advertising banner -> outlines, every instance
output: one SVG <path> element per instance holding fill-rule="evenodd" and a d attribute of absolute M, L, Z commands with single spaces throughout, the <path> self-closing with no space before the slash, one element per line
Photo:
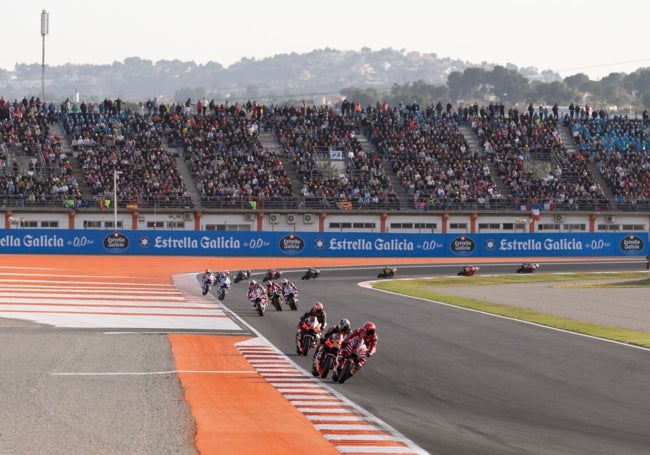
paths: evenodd
<path fill-rule="evenodd" d="M 466 257 L 470 258 L 491 257 L 527 257 L 614 256 L 649 255 L 646 237 L 634 233 L 470 234 L 415 234 L 280 232 L 196 231 L 154 231 L 48 230 L 11 229 L 0 231 L 0 254 L 75 254 L 94 255 L 109 254 L 142 255 L 215 256 L 269 256 L 340 257 Z"/>

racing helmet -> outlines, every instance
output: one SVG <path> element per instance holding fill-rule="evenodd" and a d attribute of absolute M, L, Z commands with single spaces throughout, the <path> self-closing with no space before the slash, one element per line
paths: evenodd
<path fill-rule="evenodd" d="M 281 285 L 285 285 L 288 284 L 288 279 L 284 278 L 286 279 L 283 279 L 281 283 L 283 284 Z"/>
<path fill-rule="evenodd" d="M 205 272 L 207 274 L 211 273 L 211 270 L 210 269 L 206 269 Z"/>
<path fill-rule="evenodd" d="M 343 333 L 349 333 L 350 331 L 350 324 L 349 320 L 344 318 L 345 319 L 341 319 L 338 324 L 339 330 Z"/>
<path fill-rule="evenodd" d="M 375 324 L 372 322 L 366 322 L 363 327 L 364 330 L 366 334 L 371 336 L 375 334 L 376 328 Z"/>
<path fill-rule="evenodd" d="M 319 316 L 323 314 L 324 311 L 324 307 L 322 303 L 320 302 L 316 302 L 311 309 L 311 313 L 314 314 L 319 315 Z"/>
<path fill-rule="evenodd" d="M 253 279 L 252 278 L 249 282 L 249 284 L 251 287 L 257 285 L 257 281 Z"/>

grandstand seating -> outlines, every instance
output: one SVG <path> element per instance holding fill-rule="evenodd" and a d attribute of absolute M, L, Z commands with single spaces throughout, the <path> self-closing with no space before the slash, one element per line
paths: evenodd
<path fill-rule="evenodd" d="M 647 127 L 642 120 L 593 112 L 592 116 L 556 118 L 543 109 L 521 112 L 498 105 L 446 107 L 439 105 L 361 106 L 349 103 L 340 111 L 328 106 L 263 106 L 256 103 L 217 105 L 212 102 L 200 112 L 184 104 L 159 105 L 142 113 L 124 109 L 118 99 L 95 103 L 63 103 L 54 118 L 47 108 L 27 99 L 0 105 L 0 180 L 4 205 L 82 208 L 113 197 L 113 178 L 117 176 L 119 205 L 136 204 L 142 208 L 193 208 L 192 193 L 198 194 L 201 209 L 224 209 L 277 208 L 323 210 L 492 210 L 515 209 L 521 205 L 542 204 L 560 210 L 648 210 L 650 195 L 650 163 Z M 277 150 L 262 147 L 259 128 L 272 132 L 278 144 Z M 60 138 L 51 133 L 51 122 L 59 122 L 68 137 Z M 476 139 L 465 137 L 458 126 L 463 122 L 471 126 Z M 563 142 L 558 128 L 568 128 L 576 143 Z M 179 153 L 192 181 L 184 180 L 175 153 Z M 93 194 L 81 194 L 77 179 L 83 179 Z M 62 140 L 68 141 L 74 156 L 62 152 Z M 72 159 L 78 160 L 82 175 L 74 175 Z M 614 197 L 610 199 L 599 183 L 604 181 Z"/>

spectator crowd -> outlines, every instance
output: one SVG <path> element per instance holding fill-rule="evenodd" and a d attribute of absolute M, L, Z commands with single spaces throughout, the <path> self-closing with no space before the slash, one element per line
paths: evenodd
<path fill-rule="evenodd" d="M 618 209 L 623 210 L 647 210 L 650 196 L 650 167 L 647 111 L 642 118 L 630 118 L 572 104 L 562 116 L 557 105 L 550 107 L 507 108 L 502 104 L 452 106 L 438 102 L 422 107 L 412 104 L 362 106 L 344 99 L 340 106 L 286 105 L 261 105 L 254 101 L 222 105 L 205 99 L 167 104 L 152 99 L 135 107 L 118 99 L 94 103 L 65 101 L 58 106 L 42 103 L 36 98 L 8 101 L 0 96 L 0 185 L 5 205 L 61 206 L 77 209 L 93 205 L 108 206 L 116 191 L 119 204 L 166 208 L 190 208 L 198 201 L 204 208 L 275 208 L 412 210 L 507 209 L 522 204 L 542 204 L 562 210 Z M 64 129 L 64 138 L 51 133 L 55 121 Z M 184 181 L 180 166 L 187 166 L 192 181 Z M 571 143 L 564 143 L 560 127 L 570 132 Z M 64 142 L 72 153 L 63 152 Z"/>

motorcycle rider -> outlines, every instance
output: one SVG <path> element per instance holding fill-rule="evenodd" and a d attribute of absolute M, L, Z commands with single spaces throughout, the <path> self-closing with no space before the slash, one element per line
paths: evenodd
<path fill-rule="evenodd" d="M 336 324 L 327 330 L 320 340 L 319 347 L 315 350 L 313 358 L 314 360 L 313 372 L 318 372 L 316 365 L 321 362 L 321 357 L 323 353 L 325 342 L 327 340 L 331 337 L 336 334 L 341 334 L 344 338 L 351 332 L 350 323 L 348 319 L 343 318 Z"/>
<path fill-rule="evenodd" d="M 362 338 L 366 346 L 367 350 L 365 356 L 358 357 L 358 366 L 357 371 L 362 368 L 365 363 L 376 351 L 378 339 L 376 332 L 376 326 L 373 322 L 369 321 L 362 326 L 347 335 L 341 344 L 341 350 L 355 338 Z M 332 378 L 335 382 L 338 376 L 335 371 Z"/>
<path fill-rule="evenodd" d="M 290 294 L 297 294 L 298 290 L 295 284 L 291 281 L 290 281 L 286 278 L 282 280 L 281 285 L 282 291 L 285 298 Z"/>
<path fill-rule="evenodd" d="M 260 283 L 253 279 L 252 278 L 249 282 L 248 297 L 249 300 L 252 300 L 259 296 L 266 294 L 266 290 L 264 286 Z"/>
<path fill-rule="evenodd" d="M 282 288 L 280 285 L 273 281 L 269 280 L 266 285 L 267 289 L 267 293 L 270 297 L 273 294 L 278 293 L 282 294 Z"/>
<path fill-rule="evenodd" d="M 463 270 L 465 275 L 473 275 L 477 273 L 478 271 L 478 267 L 473 265 L 466 265 Z"/>
<path fill-rule="evenodd" d="M 244 269 L 240 270 L 239 271 L 236 277 L 237 282 L 238 281 L 240 281 L 251 278 L 250 277 L 251 271 L 249 270 L 242 270 Z"/>
<path fill-rule="evenodd" d="M 266 285 L 266 289 L 267 295 L 271 298 L 276 294 L 282 297 L 282 287 L 278 284 L 272 280 L 268 280 Z"/>
<path fill-rule="evenodd" d="M 308 276 L 312 278 L 317 278 L 320 272 L 318 269 L 311 267 L 309 267 L 307 271 Z"/>
<path fill-rule="evenodd" d="M 386 265 L 383 270 L 383 275 L 387 277 L 391 276 L 392 272 L 392 268 L 387 265 Z"/>
<path fill-rule="evenodd" d="M 218 283 L 220 287 L 230 288 L 231 284 L 231 281 L 229 277 L 229 271 L 224 271 L 222 272 L 218 272 L 217 276 L 218 280 Z"/>
<path fill-rule="evenodd" d="M 342 318 L 338 323 L 327 330 L 321 340 L 321 344 L 328 338 L 332 335 L 336 333 L 341 333 L 345 335 L 349 334 L 351 329 L 349 319 Z"/>
<path fill-rule="evenodd" d="M 213 274 L 210 269 L 206 269 L 204 273 L 202 278 L 202 282 L 204 285 L 209 282 L 212 285 L 214 282 L 215 278 Z"/>
<path fill-rule="evenodd" d="M 302 331 L 301 327 L 306 320 L 311 317 L 315 317 L 319 322 L 321 327 L 321 331 L 327 327 L 326 317 L 326 313 L 323 304 L 320 302 L 315 302 L 313 306 L 306 312 L 301 316 L 299 322 L 297 326 L 296 341 L 297 347 L 297 353 L 300 354 L 302 353 L 301 347 L 302 345 Z"/>
<path fill-rule="evenodd" d="M 526 270 L 534 271 L 535 270 L 539 267 L 539 265 L 535 263 L 525 262 L 522 265 L 522 267 Z"/>
<path fill-rule="evenodd" d="M 266 278 L 269 279 L 275 279 L 277 278 L 282 274 L 279 272 L 275 269 L 268 269 L 266 274 Z"/>
<path fill-rule="evenodd" d="M 344 318 L 336 324 L 327 330 L 321 338 L 320 343 L 321 347 L 327 339 L 336 333 L 340 333 L 346 336 L 350 333 L 351 329 L 349 320 Z M 319 347 L 314 354 L 314 358 L 320 353 L 321 349 Z"/>

